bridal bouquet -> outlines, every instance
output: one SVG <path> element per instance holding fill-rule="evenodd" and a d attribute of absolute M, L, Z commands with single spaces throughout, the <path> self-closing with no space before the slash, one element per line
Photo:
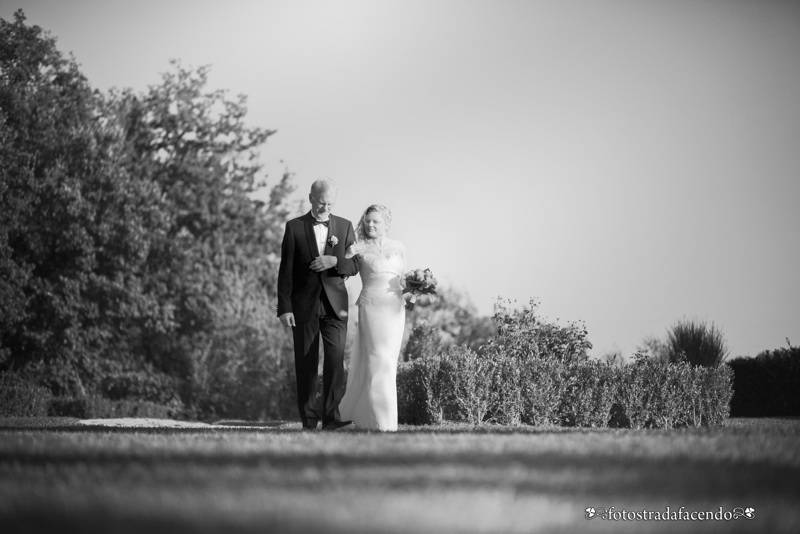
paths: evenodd
<path fill-rule="evenodd" d="M 407 288 L 403 291 L 412 293 L 411 298 L 407 304 L 407 309 L 412 310 L 415 304 L 417 297 L 421 295 L 437 295 L 436 288 L 438 282 L 432 273 L 430 269 L 416 269 L 406 273 L 404 276 Z"/>

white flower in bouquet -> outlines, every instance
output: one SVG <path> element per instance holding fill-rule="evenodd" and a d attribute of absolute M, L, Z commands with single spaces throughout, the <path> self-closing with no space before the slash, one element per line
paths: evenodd
<path fill-rule="evenodd" d="M 418 296 L 423 295 L 437 295 L 436 288 L 438 283 L 431 270 L 427 269 L 415 269 L 408 272 L 404 275 L 406 286 L 405 292 L 410 292 L 412 295 L 407 305 L 409 310 L 413 309 Z"/>

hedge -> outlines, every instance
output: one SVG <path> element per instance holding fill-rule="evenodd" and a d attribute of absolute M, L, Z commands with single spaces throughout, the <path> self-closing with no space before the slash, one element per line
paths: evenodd
<path fill-rule="evenodd" d="M 765 417 L 770 416 L 800 416 L 800 397 L 797 393 L 800 389 L 800 347 L 789 347 L 763 352 L 754 358 L 736 358 L 727 363 L 733 374 L 734 393 L 731 403 L 731 416 Z"/>
<path fill-rule="evenodd" d="M 0 417 L 41 417 L 47 415 L 47 407 L 51 394 L 48 389 L 37 385 L 14 372 L 1 372 L 0 377 Z"/>
<path fill-rule="evenodd" d="M 698 427 L 719 425 L 728 417 L 732 391 L 732 372 L 728 366 L 694 367 L 686 362 L 672 363 L 639 355 L 630 363 L 617 367 L 595 360 L 571 360 L 534 356 L 507 356 L 497 353 L 478 354 L 468 349 L 458 348 L 447 355 L 399 363 L 397 377 L 399 422 L 403 424 L 430 424 L 445 421 L 464 422 L 476 425 L 491 423 L 510 425 L 646 428 Z"/>

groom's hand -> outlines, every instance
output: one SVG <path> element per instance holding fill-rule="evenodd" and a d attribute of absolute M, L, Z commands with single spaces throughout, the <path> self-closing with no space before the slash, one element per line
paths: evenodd
<path fill-rule="evenodd" d="M 286 327 L 292 327 L 296 326 L 296 322 L 294 316 L 292 312 L 288 312 L 283 314 L 279 318 L 280 322 Z"/>
<path fill-rule="evenodd" d="M 338 258 L 335 256 L 327 255 L 323 255 L 316 258 L 311 262 L 310 266 L 311 270 L 319 273 L 329 269 L 336 266 L 338 262 Z"/>

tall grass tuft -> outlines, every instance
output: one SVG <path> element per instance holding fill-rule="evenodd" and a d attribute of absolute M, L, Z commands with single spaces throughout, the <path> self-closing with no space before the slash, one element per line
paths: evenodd
<path fill-rule="evenodd" d="M 667 338 L 667 357 L 670 362 L 675 363 L 685 360 L 694 366 L 715 367 L 723 363 L 729 354 L 729 348 L 721 330 L 712 322 L 710 326 L 704 321 L 682 319 L 670 328 Z"/>

